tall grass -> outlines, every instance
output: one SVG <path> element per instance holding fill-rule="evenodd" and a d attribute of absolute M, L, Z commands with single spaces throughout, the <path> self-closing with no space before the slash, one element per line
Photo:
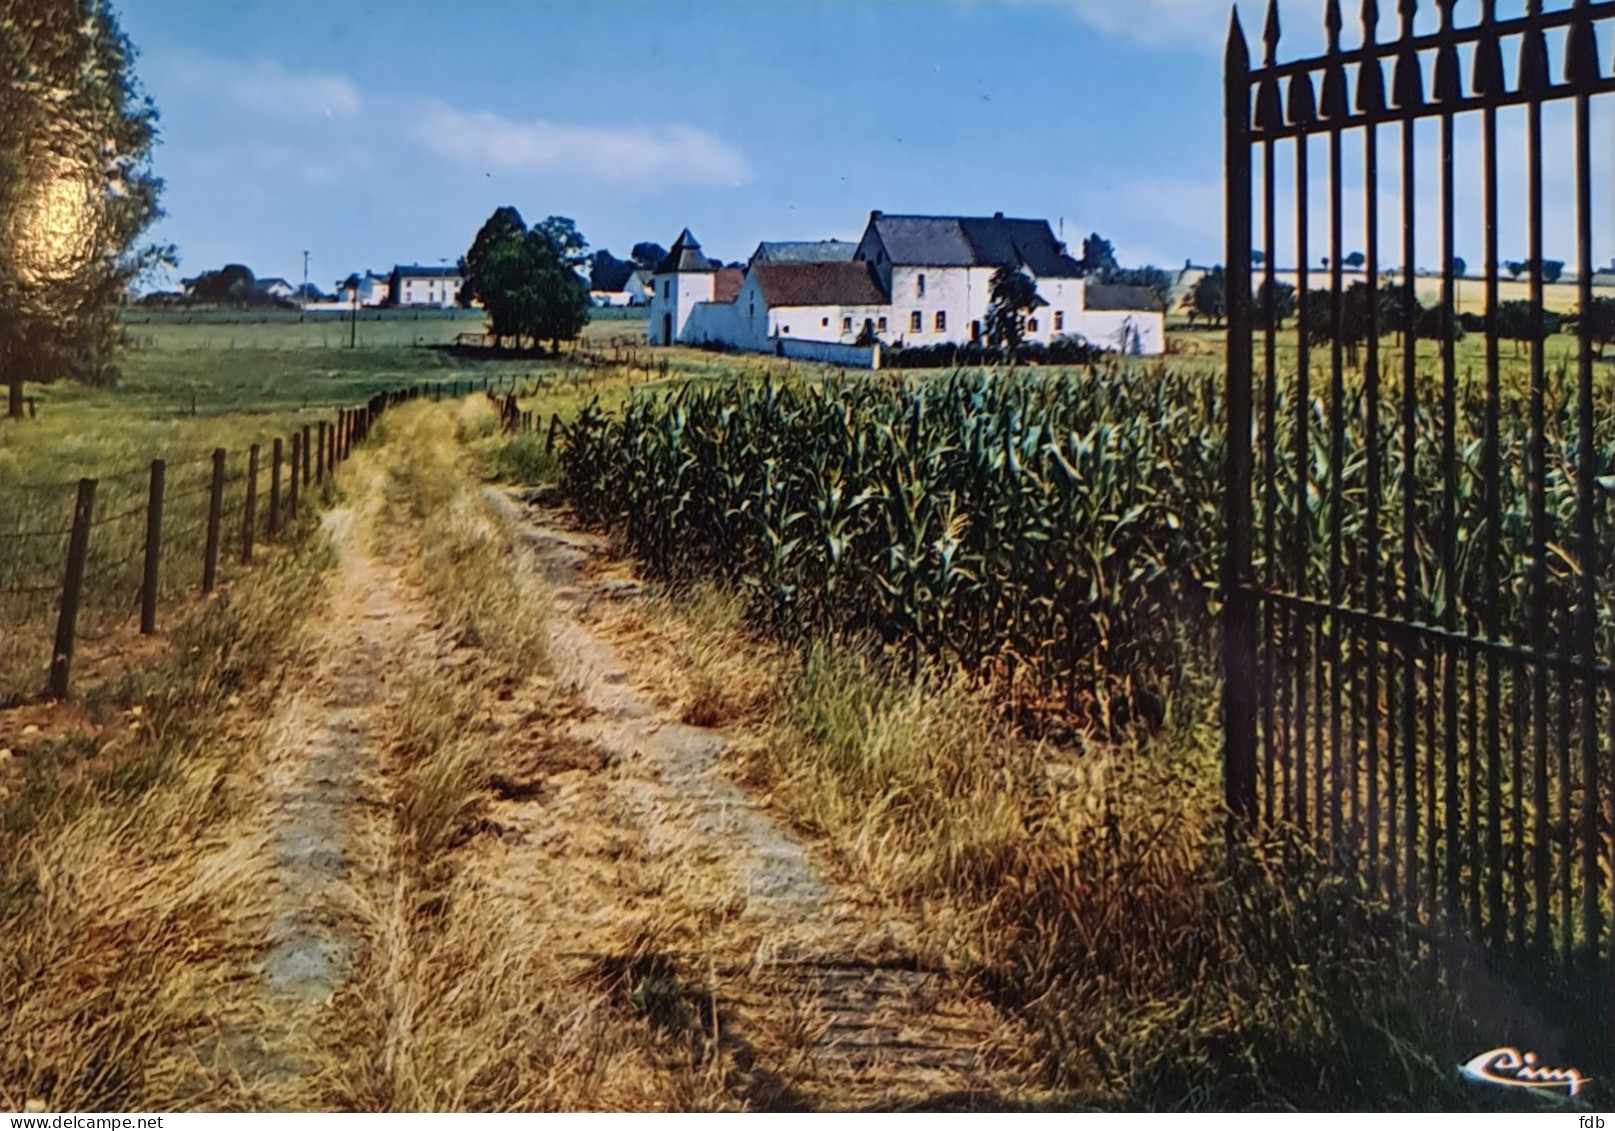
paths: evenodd
<path fill-rule="evenodd" d="M 301 637 L 289 632 L 314 601 L 327 550 L 312 538 L 231 586 L 176 627 L 171 654 L 100 689 L 83 705 L 82 724 L 48 723 L 37 738 L 10 736 L 21 776 L 0 777 L 0 957 L 0 1105 L 17 1111 L 32 1102 L 53 1110 L 134 1110 L 240 1106 L 251 1101 L 218 1038 L 242 1020 L 237 966 L 268 903 L 263 858 L 252 835 L 251 750 Z"/>

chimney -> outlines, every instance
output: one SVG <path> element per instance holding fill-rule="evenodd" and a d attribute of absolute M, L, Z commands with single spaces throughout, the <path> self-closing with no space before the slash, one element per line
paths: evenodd
<path fill-rule="evenodd" d="M 1001 210 L 994 213 L 993 219 L 996 221 L 1002 221 L 1004 218 L 1004 214 Z"/>
<path fill-rule="evenodd" d="M 870 213 L 870 220 L 874 221 L 882 218 L 883 214 L 882 210 L 872 210 Z"/>

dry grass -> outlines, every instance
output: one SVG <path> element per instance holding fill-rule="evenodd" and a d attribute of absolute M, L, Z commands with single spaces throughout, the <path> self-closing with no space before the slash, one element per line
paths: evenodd
<path fill-rule="evenodd" d="M 484 499 L 463 445 L 488 433 L 492 417 L 474 400 L 459 408 L 417 405 L 390 413 L 380 454 L 383 542 L 442 619 L 443 649 L 397 677 L 399 708 L 388 718 L 380 773 L 387 809 L 365 832 L 365 854 L 384 859 L 388 883 L 353 893 L 365 940 L 364 958 L 330 1010 L 335 1026 L 317 1076 L 323 1104 L 354 1110 L 638 1110 L 722 1105 L 722 1083 L 679 1043 L 668 1040 L 618 986 L 599 977 L 593 954 L 633 954 L 643 941 L 643 918 L 624 909 L 657 894 L 637 836 L 588 804 L 575 827 L 540 802 L 557 789 L 597 803 L 599 759 L 557 746 L 548 733 L 569 704 L 557 687 L 546 650 L 548 597 L 503 516 Z M 558 824 L 583 842 L 573 847 L 553 839 Z"/>
<path fill-rule="evenodd" d="M 960 681 L 935 672 L 900 679 L 845 650 L 811 649 L 794 684 L 784 691 L 772 739 L 746 769 L 801 824 L 822 836 L 858 878 L 923 919 L 921 944 L 932 959 L 969 970 L 1036 1031 L 1048 1081 L 1074 1104 L 1119 1109 L 1470 1106 L 1493 1101 L 1454 1082 L 1449 1067 L 1480 1035 L 1465 1021 L 1462 1001 L 1393 947 L 1374 906 L 1296 845 L 1275 865 L 1227 848 L 1221 832 L 1213 714 L 1187 695 L 1162 734 L 1127 745 L 1060 750 L 1032 744 L 993 721 L 995 713 Z"/>
<path fill-rule="evenodd" d="M 34 736 L 8 733 L 18 715 L 0 716 L 0 745 L 14 747 L 21 771 L 0 789 L 0 935 L 0 1106 L 18 1110 L 31 1101 L 54 1110 L 133 1110 L 240 1106 L 249 1102 L 232 1057 L 221 1041 L 253 1007 L 238 992 L 237 978 L 267 904 L 262 847 L 250 833 L 251 765 L 262 739 L 261 722 L 301 639 L 288 631 L 316 599 L 325 550 L 314 543 L 275 554 L 269 566 L 245 576 L 176 630 L 170 656 L 104 689 L 83 706 L 83 720 L 72 737 L 54 737 L 50 721 Z"/>

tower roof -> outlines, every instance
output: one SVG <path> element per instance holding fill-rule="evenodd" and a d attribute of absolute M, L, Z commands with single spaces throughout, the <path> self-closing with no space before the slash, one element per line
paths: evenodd
<path fill-rule="evenodd" d="M 717 270 L 715 266 L 703 253 L 699 243 L 687 227 L 681 233 L 666 256 L 656 268 L 656 275 L 683 273 L 710 272 Z"/>

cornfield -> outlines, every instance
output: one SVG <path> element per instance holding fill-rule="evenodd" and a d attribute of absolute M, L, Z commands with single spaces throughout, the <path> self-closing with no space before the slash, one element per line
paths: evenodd
<path fill-rule="evenodd" d="M 744 590 L 762 623 L 785 636 L 867 638 L 903 658 L 927 657 L 1009 680 L 1048 707 L 1102 728 L 1153 718 L 1183 672 L 1213 643 L 1222 530 L 1224 430 L 1220 379 L 1164 369 L 1119 368 L 1044 374 L 964 372 L 930 380 L 836 379 L 820 383 L 703 385 L 640 393 L 615 417 L 589 405 L 570 429 L 561 462 L 565 489 L 582 518 L 608 528 L 655 573 L 674 581 L 712 575 Z M 1332 416 L 1320 399 L 1308 404 L 1306 462 L 1290 453 L 1257 470 L 1258 577 L 1293 588 L 1304 571 L 1308 591 L 1360 598 L 1372 573 L 1380 598 L 1416 619 L 1439 622 L 1452 599 L 1458 626 L 1477 630 L 1489 579 L 1483 552 L 1482 390 L 1471 386 L 1459 400 L 1459 458 L 1449 494 L 1435 442 L 1420 442 L 1409 467 L 1399 420 L 1385 413 L 1371 450 L 1361 398 L 1346 406 L 1337 445 Z M 1501 414 L 1499 630 L 1524 633 L 1530 615 L 1525 405 L 1509 402 Z M 1573 405 L 1548 405 L 1547 504 L 1553 531 L 1544 567 L 1554 636 L 1575 614 Z M 1414 422 L 1419 436 L 1436 437 L 1436 397 L 1431 393 Z M 1615 640 L 1610 593 L 1601 594 L 1600 624 L 1604 641 Z M 1441 576 L 1444 538 L 1458 543 L 1452 585 Z M 1615 472 L 1615 445 L 1595 453 L 1603 477 Z M 1377 466 L 1378 503 L 1367 507 L 1370 450 Z M 1601 403 L 1598 436 L 1608 436 L 1611 404 Z M 1296 418 L 1281 391 L 1275 419 Z M 1372 559 L 1366 532 L 1371 517 L 1379 533 Z"/>

